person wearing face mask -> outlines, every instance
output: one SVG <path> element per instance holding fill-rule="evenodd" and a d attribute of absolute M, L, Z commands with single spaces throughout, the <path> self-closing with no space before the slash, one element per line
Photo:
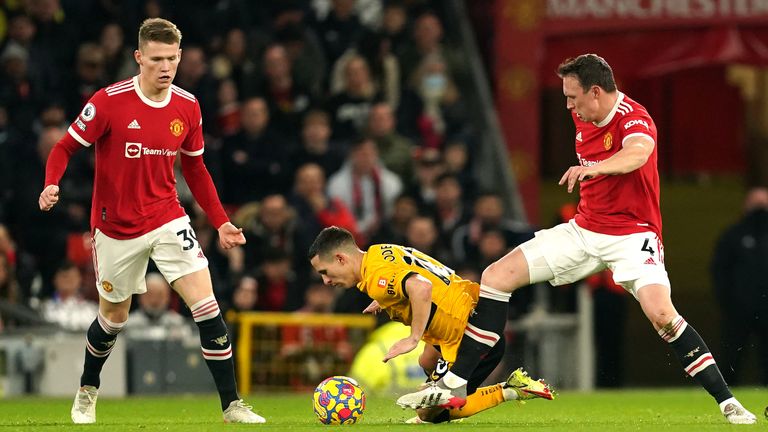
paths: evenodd
<path fill-rule="evenodd" d="M 715 249 L 711 267 L 714 289 L 721 311 L 721 354 L 724 366 L 722 370 L 725 380 L 734 386 L 740 383 L 739 374 L 742 360 L 749 350 L 751 337 L 755 336 L 759 343 L 758 359 L 761 371 L 760 382 L 764 385 L 768 385 L 768 283 L 763 274 L 764 269 L 768 267 L 768 187 L 756 187 L 749 190 L 744 201 L 744 213 L 741 219 L 726 229 L 721 236 Z"/>

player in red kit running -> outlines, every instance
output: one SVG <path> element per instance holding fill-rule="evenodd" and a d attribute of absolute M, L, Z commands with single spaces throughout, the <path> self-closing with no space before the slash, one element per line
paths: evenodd
<path fill-rule="evenodd" d="M 264 419 L 244 404 L 237 394 L 230 340 L 215 297 L 206 259 L 176 193 L 173 166 L 177 153 L 181 153 L 182 172 L 194 196 L 218 231 L 220 245 L 227 249 L 246 243 L 241 230 L 230 223 L 222 207 L 210 176 L 202 160 L 204 148 L 200 106 L 193 95 L 172 84 L 182 52 L 180 48 L 181 33 L 172 22 L 162 19 L 147 19 L 140 27 L 135 59 L 141 69 L 138 76 L 97 91 L 51 152 L 47 163 L 44 189 L 39 198 L 40 210 L 49 211 L 59 200 L 59 182 L 73 153 L 83 147 L 95 147 L 96 165 L 91 218 L 93 253 L 99 296 L 99 313 L 87 332 L 84 369 L 71 413 L 73 423 L 95 423 L 95 409 L 102 368 L 127 320 L 132 295 L 146 292 L 145 277 L 149 257 L 189 306 L 200 333 L 202 353 L 212 374 L 221 399 L 224 421 L 236 423 L 264 423 Z"/>
<path fill-rule="evenodd" d="M 579 182 L 580 200 L 575 218 L 566 223 L 536 233 L 536 237 L 520 246 L 488 267 L 481 277 L 481 287 L 508 293 L 526 285 L 546 281 L 554 285 L 568 284 L 608 268 L 612 270 L 614 280 L 633 295 L 662 339 L 669 343 L 688 375 L 695 378 L 716 400 L 722 413 L 731 424 L 753 424 L 757 419 L 733 397 L 705 343 L 696 331 L 677 312 L 671 301 L 670 283 L 665 269 L 661 230 L 656 126 L 645 108 L 618 90 L 610 66 L 598 55 L 586 54 L 566 61 L 558 67 L 558 75 L 563 79 L 563 90 L 576 127 L 575 145 L 579 164 L 568 169 L 559 181 L 570 193 Z M 435 390 L 423 390 L 421 396 L 447 391 L 461 395 L 466 378 L 449 372 Z"/>

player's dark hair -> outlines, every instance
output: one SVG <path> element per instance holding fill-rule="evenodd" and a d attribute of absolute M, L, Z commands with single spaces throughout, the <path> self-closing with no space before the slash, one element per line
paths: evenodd
<path fill-rule="evenodd" d="M 573 76 L 577 78 L 585 93 L 593 86 L 597 85 L 607 92 L 612 93 L 617 89 L 612 70 L 609 64 L 601 57 L 595 54 L 584 54 L 574 58 L 570 58 L 566 60 L 558 66 L 557 73 L 561 78 L 568 76 Z"/>
<path fill-rule="evenodd" d="M 150 18 L 143 21 L 139 30 L 138 39 L 138 45 L 140 50 L 145 46 L 147 42 L 159 42 L 167 44 L 181 43 L 182 34 L 175 24 L 170 21 L 160 18 Z"/>
<path fill-rule="evenodd" d="M 318 256 L 323 259 L 336 250 L 345 248 L 356 247 L 356 244 L 353 235 L 346 229 L 334 226 L 330 226 L 322 230 L 310 247 L 308 253 L 308 259 Z"/>

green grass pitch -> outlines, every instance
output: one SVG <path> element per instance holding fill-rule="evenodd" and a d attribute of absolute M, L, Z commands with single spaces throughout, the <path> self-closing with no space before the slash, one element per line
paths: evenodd
<path fill-rule="evenodd" d="M 413 414 L 396 406 L 392 396 L 370 396 L 362 423 L 346 427 L 357 431 L 410 430 L 417 428 L 448 428 L 454 430 L 558 431 L 695 431 L 748 429 L 765 430 L 768 426 L 762 412 L 768 403 L 768 388 L 741 388 L 734 391 L 744 405 L 758 416 L 758 424 L 753 426 L 728 426 L 709 396 L 703 390 L 691 389 L 664 389 L 605 391 L 591 393 L 563 392 L 553 401 L 534 400 L 522 405 L 514 402 L 504 404 L 456 424 L 446 425 L 406 425 L 402 422 Z M 310 394 L 283 394 L 277 395 L 255 394 L 245 399 L 269 422 L 264 425 L 226 425 L 222 423 L 217 399 L 212 397 L 163 396 L 159 397 L 132 397 L 124 399 L 99 399 L 97 425 L 75 426 L 69 420 L 70 399 L 32 398 L 0 399 L 0 431 L 110 431 L 202 431 L 267 430 L 284 432 L 338 427 L 319 425 L 313 414 Z"/>

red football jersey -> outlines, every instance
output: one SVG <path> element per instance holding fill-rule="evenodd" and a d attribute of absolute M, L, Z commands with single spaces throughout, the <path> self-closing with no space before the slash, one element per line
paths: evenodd
<path fill-rule="evenodd" d="M 98 228 L 108 236 L 119 239 L 135 238 L 186 214 L 180 204 L 175 187 L 174 162 L 179 151 L 191 156 L 200 156 L 203 152 L 202 118 L 198 102 L 192 94 L 172 84 L 165 100 L 157 102 L 146 98 L 140 90 L 137 76 L 102 89 L 96 92 L 67 131 L 76 141 L 87 147 L 95 145 L 96 164 L 91 217 L 91 229 Z"/>
<path fill-rule="evenodd" d="M 583 228 L 594 232 L 612 235 L 622 235 L 647 231 L 652 231 L 661 238 L 662 227 L 659 200 L 659 179 L 657 165 L 657 131 L 654 122 L 644 107 L 620 92 L 617 101 L 607 118 L 598 124 L 582 121 L 572 112 L 576 130 L 576 152 L 580 165 L 587 166 L 596 164 L 612 156 L 621 149 L 624 143 L 629 137 L 641 135 L 649 137 L 656 144 L 651 155 L 643 166 L 629 173 L 622 175 L 603 175 L 580 183 L 580 200 L 575 218 L 576 223 Z"/>

